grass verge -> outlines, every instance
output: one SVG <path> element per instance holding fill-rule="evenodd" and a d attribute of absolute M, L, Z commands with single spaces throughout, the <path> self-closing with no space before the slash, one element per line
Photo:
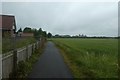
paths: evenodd
<path fill-rule="evenodd" d="M 65 62 L 69 67 L 72 72 L 74 78 L 81 78 L 79 77 L 83 78 L 87 77 L 81 72 L 79 67 L 77 67 L 77 65 L 72 61 L 68 55 L 65 54 L 68 54 L 67 49 L 68 48 L 64 48 L 66 47 L 59 44 L 58 43 L 53 41 L 55 44 L 59 49 L 63 57 Z"/>

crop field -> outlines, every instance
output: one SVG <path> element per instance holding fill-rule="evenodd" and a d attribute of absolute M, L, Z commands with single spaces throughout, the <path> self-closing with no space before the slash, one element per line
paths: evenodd
<path fill-rule="evenodd" d="M 75 78 L 85 78 L 83 77 L 92 78 L 117 78 L 118 76 L 118 67 L 119 69 L 118 62 L 118 40 L 116 39 L 92 39 L 72 38 L 52 38 L 52 40 L 60 50 L 62 50 L 65 61 L 67 63 L 71 70 Z"/>

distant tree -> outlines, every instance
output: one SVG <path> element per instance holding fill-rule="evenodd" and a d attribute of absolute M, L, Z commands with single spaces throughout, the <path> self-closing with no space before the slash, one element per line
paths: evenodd
<path fill-rule="evenodd" d="M 81 37 L 81 34 L 79 34 L 79 37 Z"/>
<path fill-rule="evenodd" d="M 20 28 L 17 32 L 17 36 L 21 37 L 22 33 L 22 28 Z"/>
<path fill-rule="evenodd" d="M 47 35 L 46 31 L 42 31 L 42 35 L 43 37 L 47 37 Z"/>
<path fill-rule="evenodd" d="M 39 28 L 38 32 L 40 33 L 38 34 L 42 34 L 42 28 Z"/>
<path fill-rule="evenodd" d="M 28 27 L 24 28 L 23 32 L 26 32 L 31 33 L 32 31 L 32 29 Z"/>
<path fill-rule="evenodd" d="M 21 28 L 16 32 L 22 32 L 22 28 Z"/>
<path fill-rule="evenodd" d="M 49 32 L 47 35 L 48 38 L 51 38 L 52 36 L 53 35 Z"/>
<path fill-rule="evenodd" d="M 38 33 L 37 29 L 32 29 L 34 36 L 35 37 L 39 36 L 38 35 Z"/>
<path fill-rule="evenodd" d="M 58 34 L 57 34 L 53 37 L 62 37 Z"/>

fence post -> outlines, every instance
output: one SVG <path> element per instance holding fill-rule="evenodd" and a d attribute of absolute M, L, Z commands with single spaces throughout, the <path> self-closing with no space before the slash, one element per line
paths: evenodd
<path fill-rule="evenodd" d="M 32 46 L 32 55 L 34 51 L 33 50 L 33 43 Z"/>
<path fill-rule="evenodd" d="M 28 47 L 27 45 L 26 47 L 26 60 L 30 59 L 29 58 Z"/>
<path fill-rule="evenodd" d="M 13 74 L 12 78 L 16 78 L 17 76 L 17 55 L 16 42 L 16 35 L 13 35 L 11 40 L 14 40 L 12 41 L 13 47 Z"/>
<path fill-rule="evenodd" d="M 17 50 L 14 50 L 13 53 L 13 78 L 16 78 L 17 74 Z"/>

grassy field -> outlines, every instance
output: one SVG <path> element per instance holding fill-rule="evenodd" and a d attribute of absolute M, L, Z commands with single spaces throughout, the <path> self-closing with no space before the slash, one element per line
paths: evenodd
<path fill-rule="evenodd" d="M 117 78 L 118 76 L 118 40 L 116 39 L 83 39 L 61 38 L 53 38 L 52 41 L 61 49 L 65 60 L 72 71 L 72 74 L 73 72 L 75 78 L 106 78 Z"/>
<path fill-rule="evenodd" d="M 36 40 L 35 39 L 31 37 L 26 37 L 28 38 L 16 38 L 15 40 L 11 38 L 2 38 L 2 53 L 5 53 L 12 50 L 15 46 L 15 48 L 20 48 L 28 45 L 35 42 Z"/>

